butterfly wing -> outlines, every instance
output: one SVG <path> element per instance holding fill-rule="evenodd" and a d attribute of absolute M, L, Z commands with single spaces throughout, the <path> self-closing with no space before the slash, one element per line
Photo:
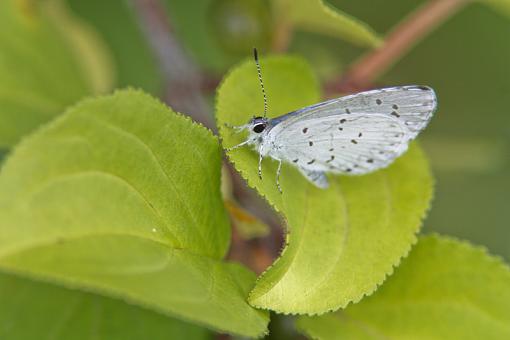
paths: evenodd
<path fill-rule="evenodd" d="M 288 114 L 275 119 L 276 124 L 270 132 L 277 158 L 283 159 L 309 171 L 324 171 L 353 174 L 365 174 L 387 166 L 396 158 L 406 151 L 409 143 L 428 124 L 438 104 L 433 90 L 427 87 L 415 86 L 405 86 L 369 91 L 324 102 Z"/>

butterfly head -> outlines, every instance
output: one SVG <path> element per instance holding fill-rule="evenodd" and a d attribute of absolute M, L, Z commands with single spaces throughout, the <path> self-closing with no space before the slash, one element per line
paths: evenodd
<path fill-rule="evenodd" d="M 244 129 L 248 130 L 249 134 L 248 139 L 248 144 L 257 145 L 261 144 L 264 140 L 267 133 L 270 129 L 270 124 L 268 118 L 260 117 L 253 117 L 244 127 Z"/>
<path fill-rule="evenodd" d="M 249 126 L 250 134 L 262 134 L 266 129 L 268 125 L 268 120 L 267 118 L 259 117 L 254 117 L 249 121 L 248 126 Z"/>

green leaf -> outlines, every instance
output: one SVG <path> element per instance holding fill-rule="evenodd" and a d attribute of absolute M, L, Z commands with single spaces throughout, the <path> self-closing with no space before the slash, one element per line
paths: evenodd
<path fill-rule="evenodd" d="M 62 288 L 49 284 L 25 279 L 16 276 L 0 273 L 0 318 L 2 326 L 0 328 L 0 339 L 45 339 L 58 340 L 73 339 L 77 340 L 86 339 L 131 340 L 152 339 L 156 340 L 173 339 L 210 339 L 210 334 L 205 329 L 169 318 L 149 310 L 137 307 L 112 299 L 91 294 L 74 291 Z"/>
<path fill-rule="evenodd" d="M 111 0 L 107 1 L 99 0 L 66 0 L 70 8 L 75 14 L 94 27 L 108 45 L 115 60 L 116 71 L 118 80 L 118 87 L 133 86 L 139 88 L 156 95 L 162 94 L 163 77 L 149 45 L 142 33 L 132 5 L 124 0 Z"/>
<path fill-rule="evenodd" d="M 203 324 L 211 328 L 242 335 L 255 336 L 265 332 L 268 315 L 249 306 L 245 299 L 254 282 L 254 274 L 238 265 L 221 261 L 229 246 L 230 228 L 220 192 L 220 152 L 217 140 L 208 130 L 173 112 L 159 102 L 140 92 L 129 90 L 110 96 L 84 101 L 21 143 L 6 161 L 0 175 L 0 268 L 76 288 L 80 288 L 123 299 L 169 315 Z"/>
<path fill-rule="evenodd" d="M 18 141 L 20 137 L 62 112 L 64 108 L 85 95 L 96 92 L 95 86 L 103 90 L 106 87 L 95 78 L 89 77 L 89 69 L 84 65 L 91 63 L 90 55 L 80 58 L 72 46 L 92 44 L 93 36 L 84 34 L 78 29 L 71 30 L 64 36 L 58 23 L 52 21 L 53 2 L 39 2 L 7 0 L 0 2 L 0 147 L 9 147 Z M 69 36 L 77 34 L 75 41 L 71 41 Z"/>
<path fill-rule="evenodd" d="M 115 78 L 113 61 L 110 56 L 108 48 L 99 35 L 90 25 L 76 16 L 69 9 L 63 0 L 44 0 L 42 9 L 43 13 L 51 23 L 58 30 L 57 34 L 60 34 L 69 46 L 75 58 L 81 69 L 81 72 L 87 84 L 90 84 L 93 93 L 102 93 L 110 91 L 114 86 Z"/>
<path fill-rule="evenodd" d="M 341 11 L 326 4 L 321 0 L 275 0 L 274 5 L 277 20 L 288 20 L 299 29 L 331 36 L 345 40 L 357 45 L 369 47 L 376 47 L 380 45 L 381 40 L 371 27 L 355 18 Z"/>
<path fill-rule="evenodd" d="M 342 307 L 373 292 L 408 251 L 416 239 L 415 235 L 428 208 L 432 193 L 432 179 L 427 162 L 419 148 L 415 145 L 389 168 L 370 175 L 355 177 L 331 177 L 331 188 L 327 190 L 318 189 L 311 184 L 292 166 L 284 164 L 281 179 L 283 194 L 278 193 L 275 183 L 277 162 L 267 159 L 263 161 L 263 181 L 259 180 L 257 173 L 258 154 L 246 147 L 227 153 L 230 159 L 252 187 L 256 188 L 285 219 L 291 232 L 287 234 L 287 246 L 273 266 L 260 277 L 248 300 L 252 305 L 285 313 L 322 313 Z M 269 116 L 273 117 L 319 101 L 318 85 L 308 66 L 300 59 L 288 57 L 274 57 L 261 60 L 266 90 L 269 97 Z M 225 146 L 230 147 L 243 141 L 243 136 L 232 132 L 224 123 L 238 125 L 246 123 L 253 115 L 260 115 L 263 107 L 262 97 L 254 63 L 250 61 L 243 64 L 232 71 L 224 81 L 218 92 L 217 105 L 218 126 Z"/>
<path fill-rule="evenodd" d="M 342 311 L 317 317 L 299 317 L 298 328 L 314 339 L 498 339 L 510 339 L 510 270 L 500 259 L 488 255 L 485 250 L 457 240 L 436 236 L 422 237 L 394 274 L 375 294 Z"/>

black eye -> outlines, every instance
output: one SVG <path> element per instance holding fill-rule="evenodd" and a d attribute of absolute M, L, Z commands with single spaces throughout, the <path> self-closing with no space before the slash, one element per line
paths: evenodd
<path fill-rule="evenodd" d="M 253 131 L 256 133 L 260 133 L 265 130 L 266 125 L 264 124 L 258 124 L 253 127 Z"/>

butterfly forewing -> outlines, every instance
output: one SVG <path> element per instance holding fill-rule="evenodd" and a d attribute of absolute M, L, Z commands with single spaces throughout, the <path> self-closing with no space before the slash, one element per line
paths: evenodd
<path fill-rule="evenodd" d="M 270 133 L 274 142 L 274 152 L 276 157 L 288 161 L 301 168 L 317 171 L 336 172 L 352 174 L 364 174 L 387 166 L 397 157 L 407 150 L 408 144 L 428 123 L 436 107 L 436 98 L 434 93 L 429 87 L 405 86 L 364 92 L 332 100 L 311 106 L 275 119 L 276 124 Z"/>

